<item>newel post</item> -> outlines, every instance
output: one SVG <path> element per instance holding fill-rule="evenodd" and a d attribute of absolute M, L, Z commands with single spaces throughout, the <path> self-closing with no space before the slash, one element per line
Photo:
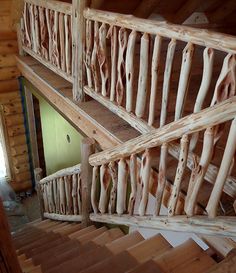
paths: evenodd
<path fill-rule="evenodd" d="M 93 169 L 91 165 L 89 163 L 89 159 L 90 155 L 94 154 L 95 150 L 95 142 L 93 139 L 89 138 L 85 138 L 82 140 L 81 149 L 81 176 L 82 196 L 82 215 L 83 219 L 82 221 L 86 226 L 90 224 L 89 214 L 91 211 L 91 205 L 90 196 L 92 180 L 92 175 Z"/>
<path fill-rule="evenodd" d="M 84 61 L 83 53 L 84 55 L 85 37 L 85 22 L 83 14 L 84 9 L 89 6 L 89 1 L 87 0 L 72 0 L 72 44 L 73 50 L 72 54 L 73 68 L 73 99 L 77 101 L 83 101 L 85 96 L 84 93 L 83 89 L 84 81 L 84 64 L 83 59 Z"/>
<path fill-rule="evenodd" d="M 39 182 L 42 178 L 42 169 L 40 168 L 35 168 L 34 170 L 35 186 L 37 193 L 38 200 L 40 209 L 41 220 L 42 219 L 43 221 L 44 217 L 44 212 L 43 197 Z"/>

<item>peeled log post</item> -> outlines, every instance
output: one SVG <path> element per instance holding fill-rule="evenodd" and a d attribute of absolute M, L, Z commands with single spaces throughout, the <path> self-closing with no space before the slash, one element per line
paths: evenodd
<path fill-rule="evenodd" d="M 162 94 L 162 102 L 160 118 L 160 126 L 161 128 L 164 124 L 165 126 L 166 120 L 167 112 L 170 87 L 171 78 L 173 65 L 174 56 L 176 45 L 176 40 L 174 39 L 172 39 L 168 45 L 167 54 L 165 66 L 164 75 L 163 87 Z"/>
<path fill-rule="evenodd" d="M 130 180 L 131 186 L 131 190 L 128 207 L 128 211 L 129 215 L 131 215 L 133 214 L 136 197 L 137 191 L 138 178 L 137 177 L 137 156 L 134 154 L 133 153 L 130 157 L 129 166 Z"/>
<path fill-rule="evenodd" d="M 98 58 L 97 60 L 98 49 L 99 31 L 99 23 L 95 21 L 94 24 L 94 38 L 93 49 L 91 59 L 91 69 L 93 77 L 95 93 L 96 92 L 98 93 L 100 89 L 100 82 L 98 68 Z"/>
<path fill-rule="evenodd" d="M 109 204 L 108 209 L 109 213 L 112 214 L 115 212 L 116 204 L 117 191 L 118 175 L 118 167 L 116 163 L 114 162 L 110 162 L 108 166 L 109 168 L 110 175 L 112 180 L 112 188 L 111 188 Z"/>
<path fill-rule="evenodd" d="M 92 208 L 95 214 L 99 213 L 98 212 L 98 204 L 96 196 L 97 190 L 98 177 L 99 173 L 98 166 L 96 166 L 94 167 L 93 168 L 92 184 L 91 187 L 91 202 Z"/>
<path fill-rule="evenodd" d="M 36 50 L 36 38 L 35 33 L 34 18 L 34 6 L 31 4 L 29 4 L 29 15 L 30 21 L 29 19 L 30 23 L 30 33 L 32 45 L 32 50 L 36 53 L 37 53 Z"/>
<path fill-rule="evenodd" d="M 117 203 L 116 210 L 118 215 L 122 215 L 126 209 L 126 202 L 127 186 L 127 182 L 128 170 L 127 165 L 125 159 L 120 159 L 118 163 L 118 175 L 117 194 Z"/>
<path fill-rule="evenodd" d="M 58 25 L 59 27 L 58 20 L 58 12 L 56 11 L 54 11 L 54 18 L 52 32 L 52 63 L 59 68 L 60 68 L 59 56 L 58 37 Z"/>
<path fill-rule="evenodd" d="M 236 148 L 236 117 L 232 122 L 229 133 L 227 141 L 222 160 L 216 180 L 215 184 L 212 191 L 207 205 L 206 210 L 208 213 L 209 217 L 213 218 L 216 217 L 217 213 L 217 209 L 219 204 L 220 199 L 226 179 L 229 174 L 230 169 L 232 161 L 232 159 L 234 156 Z"/>
<path fill-rule="evenodd" d="M 180 155 L 179 157 L 178 166 L 176 172 L 175 178 L 172 190 L 171 195 L 169 202 L 168 211 L 168 216 L 172 216 L 175 215 L 175 212 L 178 199 L 180 190 L 181 188 L 181 184 L 186 166 L 188 155 L 188 153 L 189 139 L 187 135 L 184 135 L 181 139 Z"/>
<path fill-rule="evenodd" d="M 157 87 L 159 73 L 160 65 L 161 44 L 161 38 L 158 34 L 155 38 L 154 45 L 152 60 L 151 77 L 151 92 L 150 97 L 149 108 L 148 125 L 152 126 L 155 118 L 155 107 L 156 103 Z"/>
<path fill-rule="evenodd" d="M 150 38 L 148 33 L 144 33 L 141 39 L 140 54 L 139 76 L 138 83 L 138 89 L 136 103 L 135 114 L 138 118 L 142 118 L 144 116 L 146 104 L 147 88 L 148 75 L 149 55 L 149 42 Z"/>
<path fill-rule="evenodd" d="M 116 79 L 117 75 L 117 56 L 118 52 L 117 47 L 117 27 L 115 26 L 110 26 L 110 28 L 108 32 L 111 40 L 111 81 L 110 96 L 110 100 L 113 101 L 115 100 Z"/>
<path fill-rule="evenodd" d="M 181 118 L 184 109 L 185 101 L 187 95 L 191 69 L 192 62 L 194 50 L 194 46 L 190 41 L 186 46 L 183 51 L 182 62 L 180 74 L 179 83 L 178 87 L 176 103 L 175 112 L 175 121 Z"/>
<path fill-rule="evenodd" d="M 140 173 L 141 181 L 141 186 L 142 190 L 141 194 L 141 198 L 138 211 L 140 216 L 144 216 L 145 214 L 148 201 L 149 188 L 149 184 L 151 168 L 151 159 L 150 150 L 147 149 L 144 153 L 142 157 L 141 169 Z"/>
<path fill-rule="evenodd" d="M 25 35 L 26 45 L 28 48 L 32 48 L 32 46 L 30 34 L 30 29 L 29 24 L 30 24 L 28 16 L 29 15 L 28 10 L 29 12 L 29 4 L 25 2 L 24 5 L 23 15 L 24 27 Z"/>
<path fill-rule="evenodd" d="M 59 33 L 60 49 L 60 60 L 61 68 L 64 72 L 66 70 L 65 57 L 66 52 L 65 49 L 65 30 L 64 15 L 63 13 L 59 13 Z"/>
<path fill-rule="evenodd" d="M 100 212 L 103 214 L 107 212 L 107 208 L 108 194 L 108 190 L 110 183 L 110 176 L 108 170 L 108 166 L 106 165 L 102 165 L 100 168 L 100 182 L 101 188 L 100 192 L 99 207 L 98 207 Z"/>
<path fill-rule="evenodd" d="M 98 60 L 100 68 L 101 81 L 102 85 L 101 90 L 101 94 L 106 97 L 109 91 L 109 68 L 108 64 L 107 47 L 106 43 L 107 27 L 105 23 L 104 23 L 100 26 L 99 31 L 99 37 L 98 48 L 98 52 L 97 57 L 98 55 Z"/>
<path fill-rule="evenodd" d="M 82 216 L 83 220 L 82 222 L 86 225 L 90 224 L 89 216 L 91 209 L 90 195 L 91 191 L 92 175 L 92 167 L 89 163 L 89 158 L 95 151 L 95 141 L 92 139 L 88 138 L 84 138 L 82 141 L 81 150 L 82 159 L 81 164 L 81 173 L 82 203 Z"/>
<path fill-rule="evenodd" d="M 71 177 L 69 176 L 65 176 L 64 178 L 65 184 L 65 188 L 66 204 L 66 213 L 67 215 L 71 215 L 73 213 L 72 210 L 72 202 L 71 185 Z"/>
<path fill-rule="evenodd" d="M 86 20 L 86 31 L 85 46 L 86 44 L 85 62 L 87 77 L 87 82 L 89 87 L 92 88 L 92 80 L 91 63 L 91 58 L 93 45 L 92 32 L 92 21 L 90 20 Z"/>
<path fill-rule="evenodd" d="M 40 31 L 40 40 L 41 56 L 46 60 L 48 60 L 48 52 L 49 40 L 48 42 L 49 37 L 47 37 L 48 33 L 47 29 L 45 13 L 47 11 L 43 8 L 41 7 L 37 7 L 39 8 L 39 19 L 40 25 L 39 23 Z"/>
<path fill-rule="evenodd" d="M 73 213 L 74 215 L 78 215 L 78 209 L 77 194 L 78 194 L 77 191 L 77 174 L 73 174 L 72 177 L 72 197 L 73 209 Z"/>
<path fill-rule="evenodd" d="M 55 214 L 56 213 L 58 212 L 57 195 L 57 181 L 58 180 L 54 179 L 52 181 L 52 191 L 54 203 Z"/>
<path fill-rule="evenodd" d="M 118 36 L 119 51 L 118 55 L 117 72 L 116 94 L 116 101 L 118 105 L 121 105 L 122 103 L 125 90 L 125 82 L 124 84 L 125 76 L 125 54 L 127 43 L 127 30 L 123 28 L 120 28 Z"/>
<path fill-rule="evenodd" d="M 134 77 L 135 69 L 134 65 L 135 55 L 135 48 L 137 33 L 136 31 L 132 30 L 132 31 L 129 36 L 128 41 L 127 48 L 125 65 L 126 81 L 126 111 L 128 112 L 132 112 L 133 108 L 133 104 L 134 98 L 133 94 L 134 92 Z"/>
<path fill-rule="evenodd" d="M 211 48 L 205 48 L 203 55 L 203 68 L 202 79 L 199 91 L 196 100 L 194 107 L 194 113 L 198 112 L 201 110 L 210 86 L 212 78 L 213 71 L 214 55 L 214 50 Z M 192 135 L 190 143 L 190 151 L 194 150 L 196 146 L 199 134 L 197 133 L 196 133 Z"/>
<path fill-rule="evenodd" d="M 156 191 L 156 202 L 155 207 L 154 216 L 158 216 L 160 212 L 162 201 L 166 183 L 166 170 L 168 150 L 168 145 L 169 144 L 165 143 L 161 146 L 160 160 L 159 165 L 158 181 L 158 185 Z"/>
<path fill-rule="evenodd" d="M 77 175 L 77 196 L 78 212 L 80 214 L 82 214 L 82 191 L 81 186 L 82 188 L 81 181 L 81 175 L 79 172 Z"/>
<path fill-rule="evenodd" d="M 41 168 L 37 168 L 35 169 L 34 170 L 34 176 L 36 188 L 39 205 L 41 218 L 42 219 L 44 219 L 43 215 L 44 211 L 43 200 L 43 194 L 41 190 L 40 180 L 42 179 L 42 170 Z"/>

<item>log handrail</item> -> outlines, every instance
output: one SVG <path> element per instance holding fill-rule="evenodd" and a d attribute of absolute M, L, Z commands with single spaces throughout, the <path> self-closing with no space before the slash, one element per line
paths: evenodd
<path fill-rule="evenodd" d="M 207 108 L 201 111 L 187 116 L 179 120 L 173 122 L 162 127 L 163 128 L 154 129 L 147 133 L 128 141 L 113 148 L 108 149 L 102 152 L 92 155 L 89 159 L 90 164 L 94 166 L 105 164 L 117 160 L 121 158 L 125 158 L 130 156 L 134 153 L 138 153 L 150 148 L 154 147 L 159 146 L 164 143 L 173 141 L 179 138 L 185 134 L 189 135 L 194 133 L 205 129 L 210 126 L 223 123 L 234 118 L 236 115 L 236 96 L 235 96 L 227 100 L 214 106 Z"/>
<path fill-rule="evenodd" d="M 131 15 L 127 15 L 88 8 L 84 10 L 84 17 L 89 20 L 94 20 L 111 25 L 115 25 L 120 27 L 134 30 L 140 32 L 147 33 L 151 34 L 183 41 L 187 42 L 191 41 L 193 43 L 201 46 L 208 47 L 227 52 L 236 54 L 235 37 L 231 35 L 210 31 L 206 29 L 199 29 L 191 27 L 180 25 L 173 24 L 165 22 L 159 22 L 151 20 L 139 18 Z"/>

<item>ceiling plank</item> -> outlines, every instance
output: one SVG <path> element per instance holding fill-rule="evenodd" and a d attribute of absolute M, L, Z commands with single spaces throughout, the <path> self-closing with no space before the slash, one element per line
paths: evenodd
<path fill-rule="evenodd" d="M 234 0 L 230 0 L 226 1 L 222 1 L 222 5 L 219 6 L 214 12 L 207 14 L 207 16 L 210 22 L 213 23 L 217 23 L 223 20 L 227 17 L 234 11 L 236 10 L 236 1 Z"/>
<path fill-rule="evenodd" d="M 134 16 L 142 18 L 148 18 L 152 13 L 154 9 L 161 1 L 162 0 L 142 0 L 135 10 L 133 14 L 134 14 Z"/>

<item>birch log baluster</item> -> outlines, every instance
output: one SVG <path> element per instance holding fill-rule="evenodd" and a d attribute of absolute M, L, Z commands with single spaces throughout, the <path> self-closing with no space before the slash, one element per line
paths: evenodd
<path fill-rule="evenodd" d="M 230 169 L 235 152 L 236 148 L 236 117 L 232 122 L 229 133 L 226 145 L 221 163 L 217 177 L 207 205 L 206 210 L 207 211 L 210 218 L 214 218 L 217 214 L 217 210 L 222 193 L 224 185 L 225 182 L 228 175 L 229 175 Z"/>
<path fill-rule="evenodd" d="M 110 96 L 110 100 L 113 101 L 115 100 L 116 79 L 117 69 L 117 27 L 115 26 L 110 26 L 110 28 L 108 32 L 111 40 L 111 81 Z"/>
<path fill-rule="evenodd" d="M 162 102 L 160 118 L 160 126 L 161 128 L 164 124 L 165 126 L 166 120 L 167 112 L 169 95 L 171 78 L 173 65 L 175 49 L 176 47 L 176 40 L 174 39 L 172 39 L 168 45 L 167 54 L 165 66 L 164 75 L 163 87 L 162 94 Z"/>
<path fill-rule="evenodd" d="M 114 162 L 110 162 L 108 166 L 109 168 L 110 175 L 112 180 L 112 186 L 110 194 L 110 198 L 109 202 L 108 211 L 111 215 L 112 214 L 115 212 L 116 204 L 117 191 L 118 175 L 118 167 L 116 163 Z"/>
<path fill-rule="evenodd" d="M 77 181 L 77 174 L 73 174 L 72 177 L 72 197 L 73 207 L 73 211 L 74 215 L 77 215 L 79 213 L 78 210 L 78 201 L 77 196 L 78 198 L 77 188 L 78 190 Z"/>
<path fill-rule="evenodd" d="M 59 33 L 60 49 L 60 65 L 62 70 L 64 71 L 66 70 L 65 63 L 65 56 L 66 52 L 65 47 L 65 30 L 64 15 L 63 13 L 59 13 Z"/>
<path fill-rule="evenodd" d="M 30 25 L 29 12 L 28 14 L 29 8 L 29 4 L 25 2 L 24 5 L 23 16 L 24 26 L 24 30 L 26 45 L 28 48 L 32 48 L 32 46 L 30 34 Z"/>
<path fill-rule="evenodd" d="M 184 135 L 181 139 L 181 147 L 179 159 L 174 182 L 170 198 L 169 202 L 168 211 L 168 216 L 172 216 L 175 215 L 175 212 L 181 186 L 181 181 L 182 183 L 184 173 L 186 166 L 188 155 L 188 153 L 189 139 L 187 135 Z"/>
<path fill-rule="evenodd" d="M 60 178 L 58 178 L 56 179 L 57 183 L 57 192 L 56 201 L 57 207 L 57 211 L 60 215 Z"/>
<path fill-rule="evenodd" d="M 29 8 L 30 28 L 31 39 L 32 45 L 32 49 L 36 54 L 36 39 L 35 34 L 34 19 L 34 8 L 32 4 L 29 4 Z"/>
<path fill-rule="evenodd" d="M 152 60 L 151 75 L 151 92 L 150 97 L 149 108 L 148 125 L 152 126 L 154 121 L 155 115 L 155 108 L 156 102 L 157 88 L 158 80 L 160 65 L 161 44 L 161 38 L 158 34 L 155 38 L 154 45 Z"/>
<path fill-rule="evenodd" d="M 65 185 L 63 177 L 62 177 L 60 178 L 59 179 L 59 183 L 60 199 L 60 210 L 61 214 L 66 214 L 66 207 L 65 192 Z"/>
<path fill-rule="evenodd" d="M 59 56 L 58 43 L 58 11 L 54 11 L 54 19 L 52 31 L 52 63 L 59 68 L 60 68 Z"/>
<path fill-rule="evenodd" d="M 39 8 L 39 12 L 40 32 L 40 43 L 42 59 L 43 57 L 46 60 L 48 60 L 48 37 L 47 37 L 48 35 L 46 23 L 45 10 L 45 9 L 41 7 L 37 7 Z"/>
<path fill-rule="evenodd" d="M 131 191 L 129 199 L 128 210 L 129 215 L 131 215 L 133 214 L 136 197 L 137 189 L 138 180 L 137 177 L 137 156 L 134 154 L 133 153 L 130 157 L 129 166 L 130 179 L 131 187 Z"/>
<path fill-rule="evenodd" d="M 116 210 L 118 215 L 122 215 L 126 209 L 126 202 L 127 186 L 128 170 L 126 161 L 123 158 L 119 160 L 118 165 L 118 175 L 117 194 L 117 203 Z"/>
<path fill-rule="evenodd" d="M 211 48 L 205 48 L 203 55 L 203 68 L 202 79 L 199 91 L 197 97 L 194 107 L 194 113 L 195 113 L 201 110 L 207 94 L 210 87 L 213 72 L 214 54 L 214 50 Z M 190 143 L 190 148 L 189 146 L 190 152 L 194 150 L 196 146 L 198 138 L 199 133 L 196 133 L 192 135 Z"/>
<path fill-rule="evenodd" d="M 97 187 L 99 171 L 98 166 L 94 166 L 93 169 L 93 173 L 91 189 L 91 202 L 92 208 L 95 214 L 99 213 L 98 212 L 98 207 L 96 195 L 97 191 Z"/>
<path fill-rule="evenodd" d="M 101 81 L 102 84 L 101 89 L 101 94 L 106 97 L 109 91 L 109 68 L 108 63 L 107 48 L 106 41 L 107 31 L 107 27 L 105 23 L 104 23 L 100 26 L 99 31 L 99 35 L 98 52 L 97 57 L 98 55 L 98 61 L 100 69 Z"/>
<path fill-rule="evenodd" d="M 106 213 L 107 209 L 108 194 L 108 190 L 110 183 L 110 177 L 107 165 L 102 165 L 100 168 L 100 182 L 101 188 L 99 204 L 99 210 L 102 214 Z"/>
<path fill-rule="evenodd" d="M 48 212 L 49 211 L 48 202 L 47 193 L 46 188 L 46 184 L 45 182 L 42 186 L 43 198 L 44 202 L 44 206 L 45 212 Z"/>
<path fill-rule="evenodd" d="M 134 65 L 135 55 L 135 47 L 137 34 L 138 33 L 134 30 L 133 29 L 129 36 L 127 45 L 127 49 L 125 65 L 126 79 L 126 111 L 128 112 L 132 112 L 133 108 L 133 104 L 134 98 L 133 94 L 134 92 L 134 73 L 135 69 Z"/>
<path fill-rule="evenodd" d="M 39 17 L 38 8 L 35 4 L 33 8 L 34 12 L 34 19 L 35 35 L 35 49 L 37 54 L 41 55 L 40 48 L 40 42 L 39 27 Z"/>
<path fill-rule="evenodd" d="M 48 37 L 48 51 L 49 59 L 51 62 L 52 58 L 52 34 L 53 18 L 53 11 L 50 10 L 46 8 L 45 10 L 46 18 L 47 27 Z"/>
<path fill-rule="evenodd" d="M 77 177 L 77 198 L 78 206 L 79 214 L 82 214 L 82 192 L 81 185 L 82 187 L 81 182 L 81 176 L 78 172 Z"/>
<path fill-rule="evenodd" d="M 136 103 L 135 114 L 138 118 L 142 118 L 144 116 L 146 104 L 147 90 L 148 73 L 149 57 L 149 42 L 150 38 L 148 33 L 144 33 L 141 39 L 140 54 L 139 76 L 138 83 L 138 89 Z"/>
<path fill-rule="evenodd" d="M 175 112 L 175 120 L 177 120 L 182 117 L 185 101 L 187 95 L 191 69 L 192 61 L 194 50 L 194 46 L 190 41 L 186 46 L 183 51 L 182 62 L 180 73 L 179 83 L 178 87 L 176 103 Z"/>
<path fill-rule="evenodd" d="M 57 180 L 55 179 L 53 179 L 52 183 L 53 189 L 53 193 L 54 205 L 54 209 L 55 213 L 58 213 L 57 197 Z"/>
<path fill-rule="evenodd" d="M 123 28 L 120 28 L 118 36 L 119 51 L 118 55 L 117 72 L 116 94 L 116 101 L 118 105 L 122 105 L 125 90 L 125 86 L 124 82 L 125 78 L 125 55 L 127 43 L 127 30 Z"/>
<path fill-rule="evenodd" d="M 154 215 L 155 216 L 159 215 L 161 207 L 162 201 L 166 183 L 166 177 L 167 161 L 168 149 L 168 145 L 169 144 L 165 143 L 161 146 L 160 157 L 159 168 L 158 179 L 158 183 L 156 191 L 156 201 Z"/>
<path fill-rule="evenodd" d="M 85 45 L 86 47 L 85 62 L 87 76 L 87 79 L 88 87 L 92 88 L 92 80 L 91 63 L 91 58 L 93 45 L 92 32 L 92 21 L 90 20 L 86 20 L 86 36 Z"/>
<path fill-rule="evenodd" d="M 144 153 L 142 157 L 141 169 L 140 173 L 141 179 L 141 186 L 142 190 L 140 203 L 139 206 L 139 214 L 140 216 L 144 216 L 145 214 L 148 201 L 149 188 L 149 184 L 151 168 L 151 156 L 150 151 L 148 148 Z"/>
<path fill-rule="evenodd" d="M 97 57 L 98 53 L 98 49 L 99 33 L 99 26 L 98 22 L 95 21 L 94 24 L 94 42 L 92 54 L 91 59 L 91 69 L 93 77 L 94 85 L 95 92 L 98 93 L 100 89 L 100 84 L 98 68 L 98 61 Z"/>

